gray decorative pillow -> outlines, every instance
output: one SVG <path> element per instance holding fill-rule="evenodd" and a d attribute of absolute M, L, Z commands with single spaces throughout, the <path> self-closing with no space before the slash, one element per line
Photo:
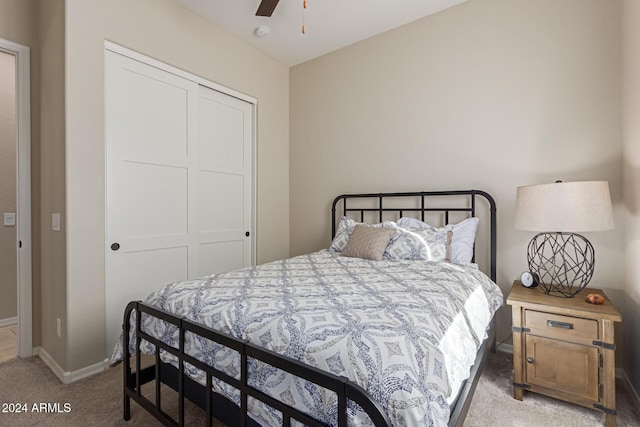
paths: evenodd
<path fill-rule="evenodd" d="M 415 260 L 444 261 L 447 255 L 448 230 L 444 228 L 433 227 L 429 226 L 420 228 L 408 227 L 402 227 L 392 223 L 384 225 L 387 227 L 392 227 L 398 230 L 396 236 L 391 240 L 386 249 L 384 254 L 384 258 L 390 260 Z"/>
<path fill-rule="evenodd" d="M 383 255 L 389 242 L 396 233 L 396 229 L 370 226 L 361 224 L 357 224 L 354 228 L 342 253 L 342 256 L 359 258 L 379 261 L 383 259 Z"/>
<path fill-rule="evenodd" d="M 329 249 L 330 252 L 335 252 L 339 253 L 343 251 L 346 246 L 350 236 L 357 224 L 363 224 L 347 217 L 343 217 L 340 221 L 331 245 Z M 376 224 L 366 224 L 366 226 L 377 227 L 382 227 L 384 223 L 380 223 Z"/>

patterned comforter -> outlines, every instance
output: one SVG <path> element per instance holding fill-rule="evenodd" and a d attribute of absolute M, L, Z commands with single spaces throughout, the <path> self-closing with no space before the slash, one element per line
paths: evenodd
<path fill-rule="evenodd" d="M 446 426 L 449 418 L 449 406 L 462 382 L 467 377 L 494 313 L 504 302 L 499 287 L 475 267 L 440 262 L 418 261 L 370 261 L 346 257 L 324 250 L 319 252 L 194 280 L 170 284 L 151 294 L 146 303 L 338 375 L 343 375 L 365 388 L 384 408 L 395 426 Z M 283 402 L 293 406 L 330 425 L 336 425 L 337 401 L 332 393 L 253 360 L 249 365 L 250 384 Z M 187 334 L 185 347 L 191 355 L 238 378 L 240 370 L 238 354 L 195 335 Z M 157 319 L 143 316 L 142 323 L 145 331 L 177 347 L 178 336 L 175 328 Z M 281 425 L 279 413 L 250 398 L 249 409 L 254 419 L 266 425 Z M 349 401 L 349 425 L 366 426 L 371 422 L 358 406 Z M 214 390 L 239 403 L 239 393 L 229 385 L 214 383 Z M 190 365 L 184 367 L 191 377 L 204 384 L 204 374 Z M 114 363 L 122 359 L 122 339 L 110 359 Z M 153 353 L 154 349 L 151 344 L 143 342 L 143 352 Z M 171 355 L 164 355 L 163 359 L 177 366 Z"/>

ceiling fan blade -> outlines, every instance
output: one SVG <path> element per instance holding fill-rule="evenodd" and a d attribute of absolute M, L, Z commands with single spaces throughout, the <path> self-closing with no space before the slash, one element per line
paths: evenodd
<path fill-rule="evenodd" d="M 279 1 L 280 0 L 262 0 L 256 13 L 256 16 L 265 16 L 270 17 L 273 13 Z"/>

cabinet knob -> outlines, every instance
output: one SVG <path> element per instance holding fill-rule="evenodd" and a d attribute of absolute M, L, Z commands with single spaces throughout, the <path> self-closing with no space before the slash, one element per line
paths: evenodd
<path fill-rule="evenodd" d="M 110 246 L 113 251 L 115 251 L 119 250 L 120 246 L 119 243 L 114 243 Z"/>
<path fill-rule="evenodd" d="M 526 359 L 527 363 L 532 364 L 533 364 L 534 360 L 532 357 L 527 357 Z"/>

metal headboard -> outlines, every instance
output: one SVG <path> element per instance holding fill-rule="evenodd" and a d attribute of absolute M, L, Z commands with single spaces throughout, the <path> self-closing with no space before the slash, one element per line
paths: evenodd
<path fill-rule="evenodd" d="M 495 282 L 496 276 L 497 240 L 496 203 L 492 196 L 481 190 L 457 190 L 455 191 L 435 191 L 413 192 L 384 193 L 350 194 L 341 195 L 335 198 L 332 204 L 331 232 L 333 240 L 336 231 L 337 205 L 342 202 L 339 217 L 347 216 L 348 212 L 360 212 L 360 222 L 364 222 L 365 212 L 378 212 L 379 223 L 383 221 L 385 213 L 396 213 L 398 218 L 402 217 L 405 212 L 419 212 L 421 220 L 425 221 L 425 212 L 443 213 L 445 224 L 449 222 L 449 216 L 451 212 L 467 212 L 470 217 L 476 216 L 476 200 L 478 196 L 485 199 L 489 203 L 490 225 L 490 277 Z M 467 196 L 467 206 L 445 207 L 429 207 L 426 201 L 430 198 L 444 196 Z M 368 199 L 372 201 L 373 207 L 349 207 L 346 202 L 352 199 Z M 383 204 L 386 199 L 409 198 L 407 205 L 399 206 L 390 206 Z"/>

